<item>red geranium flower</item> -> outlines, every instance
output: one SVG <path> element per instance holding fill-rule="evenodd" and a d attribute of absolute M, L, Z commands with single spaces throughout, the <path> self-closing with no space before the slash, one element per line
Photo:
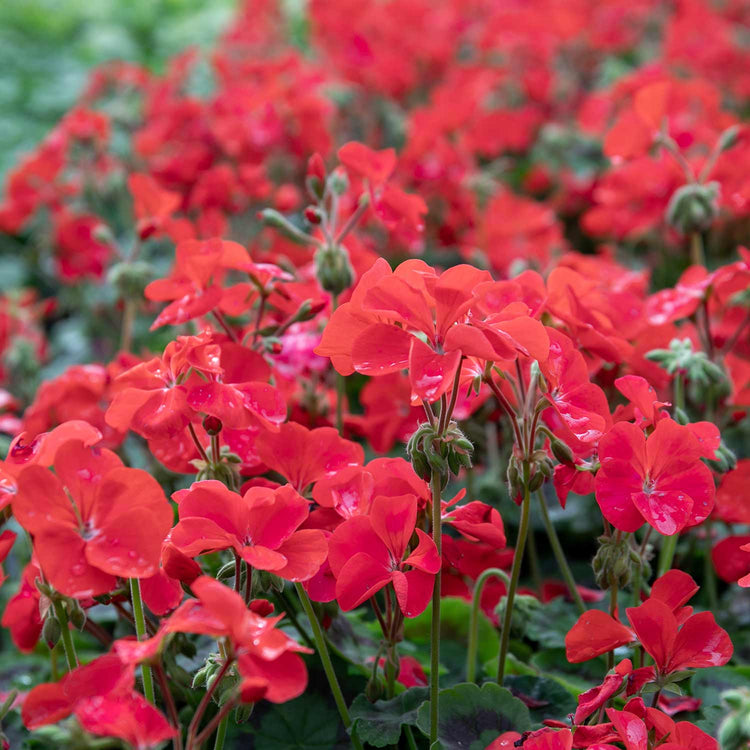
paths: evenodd
<path fill-rule="evenodd" d="M 663 535 L 672 535 L 703 521 L 709 516 L 714 504 L 714 482 L 710 471 L 701 461 L 702 449 L 691 430 L 669 419 L 661 419 L 648 439 L 639 427 L 629 423 L 619 422 L 602 438 L 599 447 L 600 469 L 596 477 L 596 498 L 604 516 L 614 527 L 627 532 L 637 531 L 646 521 Z"/>
<path fill-rule="evenodd" d="M 231 548 L 252 567 L 273 572 L 280 577 L 293 581 L 307 580 L 317 572 L 326 557 L 327 546 L 324 534 L 316 529 L 297 530 L 309 515 L 309 503 L 288 485 L 273 489 L 262 487 L 252 487 L 242 496 L 230 490 L 222 483 L 214 480 L 193 483 L 190 489 L 175 493 L 178 499 L 180 520 L 171 533 L 171 542 L 186 555 L 193 556 L 222 549 Z"/>
<path fill-rule="evenodd" d="M 626 609 L 628 618 L 642 646 L 653 659 L 658 673 L 663 676 L 675 672 L 692 668 L 722 666 L 728 662 L 734 652 L 728 633 L 717 625 L 712 612 L 704 612 L 692 615 L 681 623 L 669 605 L 652 596 L 640 606 Z"/>
<path fill-rule="evenodd" d="M 419 545 L 405 557 L 410 540 L 415 531 L 417 512 L 417 498 L 412 494 L 396 497 L 377 497 L 373 500 L 369 515 L 352 517 L 337 528 L 329 541 L 329 561 L 336 580 L 336 593 L 339 604 L 344 611 L 354 609 L 391 582 L 394 587 L 399 605 L 405 616 L 413 618 L 425 610 L 432 592 L 434 577 L 440 568 L 441 562 L 434 543 L 421 529 L 416 529 Z"/>
<path fill-rule="evenodd" d="M 158 745 L 175 735 L 175 731 L 160 712 L 141 695 L 134 691 L 134 670 L 132 665 L 124 664 L 115 654 L 107 654 L 66 674 L 59 683 L 42 683 L 30 691 L 23 704 L 22 719 L 27 728 L 34 729 L 57 722 L 73 713 L 84 730 L 96 735 L 121 738 L 138 750 L 144 750 Z"/>
<path fill-rule="evenodd" d="M 65 595 L 80 598 L 106 593 L 116 586 L 118 576 L 141 578 L 150 576 L 157 572 L 162 542 L 172 524 L 172 511 L 159 484 L 145 471 L 124 467 L 118 457 L 109 451 L 86 448 L 79 440 L 65 442 L 57 451 L 53 466 L 55 473 L 41 466 L 26 466 L 18 476 L 18 493 L 13 502 L 14 515 L 22 526 L 33 535 L 35 552 L 42 572 L 53 587 Z"/>

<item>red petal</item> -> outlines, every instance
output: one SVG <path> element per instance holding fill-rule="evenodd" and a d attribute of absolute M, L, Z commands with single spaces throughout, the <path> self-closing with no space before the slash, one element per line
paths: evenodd
<path fill-rule="evenodd" d="M 627 615 L 632 627 L 642 646 L 653 659 L 658 670 L 664 672 L 670 659 L 677 635 L 677 621 L 670 607 L 663 602 L 656 599 L 650 599 L 638 607 L 626 609 Z"/>
<path fill-rule="evenodd" d="M 580 616 L 576 623 L 566 636 L 565 641 L 567 659 L 572 663 L 579 663 L 588 660 L 631 642 L 633 638 L 631 631 L 608 614 L 599 610 L 590 610 Z"/>
<path fill-rule="evenodd" d="M 275 571 L 276 575 L 289 581 L 305 581 L 311 578 L 317 573 L 327 556 L 328 546 L 325 536 L 322 531 L 313 529 L 296 531 L 292 536 L 279 547 L 278 551 L 286 557 L 287 561 L 286 566 Z"/>
<path fill-rule="evenodd" d="M 401 561 L 413 533 L 416 521 L 417 511 L 417 498 L 413 495 L 402 495 L 394 497 L 388 497 L 380 496 L 374 499 L 370 511 L 369 518 L 373 529 L 388 549 L 396 561 Z"/>
<path fill-rule="evenodd" d="M 413 391 L 420 398 L 430 403 L 439 399 L 442 395 L 450 390 L 461 361 L 461 351 L 455 350 L 447 354 L 439 354 L 414 336 L 411 341 L 411 347 L 409 355 L 409 376 Z"/>
<path fill-rule="evenodd" d="M 357 607 L 390 582 L 392 578 L 392 574 L 387 567 L 364 552 L 358 552 L 346 562 L 337 575 L 336 588 L 336 595 L 340 606 L 343 611 L 349 611 Z"/>
<path fill-rule="evenodd" d="M 675 640 L 672 656 L 667 667 L 667 671 L 671 672 L 685 669 L 722 666 L 728 662 L 733 652 L 733 647 L 728 633 L 722 628 L 718 626 L 711 611 L 692 615 L 681 628 Z"/>
<path fill-rule="evenodd" d="M 409 359 L 409 348 L 414 337 L 402 329 L 394 325 L 379 323 L 375 323 L 364 329 L 353 342 L 351 351 L 352 363 L 355 370 L 366 375 L 384 375 L 398 371 L 407 367 Z"/>

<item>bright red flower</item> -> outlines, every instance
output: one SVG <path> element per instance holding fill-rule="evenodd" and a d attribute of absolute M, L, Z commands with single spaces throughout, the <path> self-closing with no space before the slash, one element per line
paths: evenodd
<path fill-rule="evenodd" d="M 40 577 L 40 571 L 37 565 L 32 562 L 25 567 L 21 576 L 21 583 L 17 593 L 10 597 L 3 613 L 0 625 L 9 629 L 11 638 L 15 646 L 23 653 L 31 653 L 34 649 L 42 632 L 43 624 L 40 614 L 40 593 L 35 584 L 36 579 Z"/>
<path fill-rule="evenodd" d="M 240 674 L 252 686 L 253 700 L 265 699 L 275 703 L 281 703 L 299 696 L 307 687 L 307 671 L 299 652 L 309 652 L 276 627 L 281 617 L 266 619 L 249 610 L 240 595 L 212 578 L 202 577 L 195 580 L 191 587 L 198 598 L 186 600 L 167 621 L 162 635 L 168 632 L 182 632 L 204 634 L 218 638 L 225 637 L 229 638 L 237 655 Z"/>
<path fill-rule="evenodd" d="M 588 443 L 597 441 L 612 423 L 606 398 L 602 390 L 590 381 L 587 367 L 584 358 L 566 335 L 554 329 L 546 329 L 550 340 L 549 357 L 545 363 L 539 362 L 548 387 L 547 400 L 576 439 Z"/>
<path fill-rule="evenodd" d="M 733 647 L 728 634 L 716 624 L 713 614 L 707 611 L 690 616 L 681 625 L 670 607 L 653 596 L 640 606 L 626 610 L 629 621 L 641 644 L 653 659 L 659 675 L 664 675 L 690 668 L 721 666 L 728 662 L 733 652 Z"/>
<path fill-rule="evenodd" d="M 234 242 L 214 238 L 207 240 L 186 240 L 177 244 L 175 266 L 170 277 L 153 281 L 146 287 L 145 296 L 150 300 L 171 302 L 159 315 L 151 326 L 152 330 L 168 324 L 177 325 L 207 314 L 220 304 L 223 293 L 220 283 L 228 269 L 241 269 L 252 264 L 250 257 L 244 246 Z"/>
<path fill-rule="evenodd" d="M 456 505 L 465 495 L 466 491 L 462 490 L 450 501 L 442 503 L 442 523 L 451 526 L 467 539 L 486 543 L 498 549 L 506 547 L 506 538 L 502 518 L 496 509 L 480 501 L 473 501 L 460 506 Z"/>
<path fill-rule="evenodd" d="M 136 227 L 139 237 L 143 240 L 151 236 L 157 235 L 163 231 L 172 214 L 176 211 L 182 200 L 178 193 L 162 189 L 153 177 L 147 174 L 139 173 L 132 173 L 128 179 L 128 187 L 133 197 L 136 222 Z"/>
<path fill-rule="evenodd" d="M 621 531 L 634 532 L 646 522 L 665 535 L 672 535 L 700 523 L 708 517 L 714 505 L 714 485 L 711 472 L 700 460 L 702 453 L 700 445 L 690 430 L 669 419 L 662 419 L 648 438 L 638 426 L 623 422 L 617 423 L 602 439 L 599 446 L 600 469 L 596 477 L 596 499 L 606 519 Z"/>
<path fill-rule="evenodd" d="M 434 578 L 441 564 L 434 542 L 420 529 L 416 529 L 419 544 L 407 555 L 410 540 L 415 531 L 417 513 L 417 498 L 411 494 L 397 497 L 377 497 L 373 500 L 369 515 L 352 517 L 337 528 L 329 541 L 329 561 L 336 580 L 336 593 L 339 604 L 344 611 L 354 609 L 390 583 L 394 586 L 399 606 L 406 617 L 414 617 L 424 611 L 432 593 Z"/>
<path fill-rule="evenodd" d="M 736 468 L 728 472 L 723 476 L 716 493 L 716 504 L 715 515 L 721 520 L 728 523 L 750 524 L 750 493 L 748 489 L 750 485 L 750 459 L 740 459 L 737 463 Z"/>
<path fill-rule="evenodd" d="M 95 735 L 120 738 L 138 750 L 155 747 L 174 736 L 175 732 L 162 714 L 139 693 L 134 692 L 134 666 L 124 664 L 116 655 L 108 654 L 70 672 L 59 683 L 44 683 L 33 688 L 25 699 L 22 710 L 22 719 L 27 728 L 34 729 L 57 722 L 73 714 L 83 729 Z"/>
<path fill-rule="evenodd" d="M 157 572 L 162 542 L 171 526 L 172 511 L 159 484 L 144 470 L 125 468 L 118 457 L 109 451 L 86 448 L 79 440 L 65 442 L 57 451 L 53 466 L 55 473 L 41 466 L 27 466 L 19 474 L 17 495 L 13 502 L 14 514 L 21 525 L 33 535 L 35 553 L 42 571 L 52 586 L 65 595 L 80 598 L 106 593 L 115 587 L 119 576 L 141 578 L 150 576 Z"/>
<path fill-rule="evenodd" d="M 171 541 L 181 551 L 190 557 L 230 547 L 253 568 L 272 571 L 277 575 L 291 581 L 309 580 L 318 570 L 328 554 L 325 535 L 317 529 L 297 530 L 308 518 L 310 504 L 289 485 L 273 489 L 262 487 L 250 487 L 242 497 L 214 479 L 194 483 L 189 490 L 177 492 L 180 521 L 171 532 Z"/>
<path fill-rule="evenodd" d="M 364 458 L 364 452 L 360 444 L 341 438 L 337 430 L 329 427 L 322 427 L 311 430 L 293 421 L 281 425 L 278 432 L 265 435 L 263 440 L 257 446 L 260 458 L 271 469 L 282 475 L 300 494 L 312 483 L 345 467 L 361 465 Z"/>

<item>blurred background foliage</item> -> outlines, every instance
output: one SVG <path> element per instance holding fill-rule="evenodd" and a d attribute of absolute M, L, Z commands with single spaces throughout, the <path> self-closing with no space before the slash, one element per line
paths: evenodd
<path fill-rule="evenodd" d="M 189 46 L 210 48 L 231 19 L 237 0 L 1 0 L 0 5 L 0 164 L 0 181 L 24 152 L 29 151 L 44 137 L 72 105 L 84 87 L 91 69 L 102 62 L 119 59 L 137 63 L 155 71 L 162 71 L 167 60 Z"/>

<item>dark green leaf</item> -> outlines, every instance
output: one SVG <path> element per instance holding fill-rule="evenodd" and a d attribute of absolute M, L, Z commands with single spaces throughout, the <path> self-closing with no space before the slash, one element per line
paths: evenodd
<path fill-rule="evenodd" d="M 418 709 L 428 698 L 428 688 L 422 687 L 412 687 L 391 700 L 381 700 L 371 703 L 362 695 L 357 696 L 351 707 L 351 716 L 354 722 L 361 740 L 376 747 L 382 747 L 397 744 L 401 733 L 402 725 L 407 724 L 412 725 L 416 723 Z"/>
<path fill-rule="evenodd" d="M 290 702 L 273 707 L 262 719 L 258 728 L 252 730 L 255 737 L 255 746 L 264 750 L 329 750 L 335 746 L 339 732 L 340 724 L 338 714 L 323 698 L 314 694 L 306 694 Z"/>
<path fill-rule="evenodd" d="M 480 687 L 471 683 L 463 683 L 454 687 L 441 690 L 439 696 L 440 717 L 438 731 L 438 738 L 443 750 L 484 750 L 489 743 L 502 733 L 508 731 L 524 732 L 531 728 L 529 712 L 526 706 L 506 689 L 494 683 L 487 683 Z M 428 701 L 419 708 L 417 723 L 422 732 L 429 736 L 430 718 L 430 707 Z"/>
<path fill-rule="evenodd" d="M 506 677 L 505 684 L 511 692 L 528 706 L 532 722 L 540 724 L 544 720 L 549 718 L 562 720 L 566 719 L 567 715 L 575 711 L 577 706 L 577 699 L 558 682 L 550 678 L 526 675 Z"/>

